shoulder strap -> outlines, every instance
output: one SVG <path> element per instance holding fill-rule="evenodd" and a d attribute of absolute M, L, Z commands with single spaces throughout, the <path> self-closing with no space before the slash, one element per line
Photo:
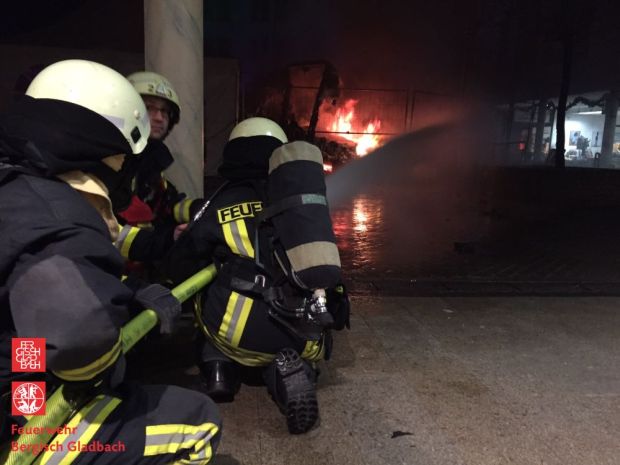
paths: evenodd
<path fill-rule="evenodd" d="M 189 228 L 205 213 L 209 206 L 212 202 L 225 188 L 229 187 L 231 183 L 227 181 L 220 185 L 216 190 L 204 203 L 198 212 L 193 217 Z"/>
<path fill-rule="evenodd" d="M 259 196 L 264 202 L 265 198 L 265 194 L 264 189 L 257 181 L 253 180 L 243 180 L 239 181 L 226 181 L 220 186 L 216 190 L 204 203 L 200 209 L 192 219 L 192 223 L 198 220 L 206 211 L 215 198 L 223 192 L 228 189 L 239 186 L 244 185 L 248 185 L 252 186 Z"/>
<path fill-rule="evenodd" d="M 305 194 L 299 194 L 287 197 L 284 198 L 266 208 L 256 217 L 256 221 L 260 223 L 281 213 L 284 211 L 297 206 L 312 204 L 327 205 L 327 200 L 324 195 L 313 193 L 309 193 Z"/>

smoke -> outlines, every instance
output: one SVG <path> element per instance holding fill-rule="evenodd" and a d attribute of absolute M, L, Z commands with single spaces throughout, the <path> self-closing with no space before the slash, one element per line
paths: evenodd
<path fill-rule="evenodd" d="M 454 251 L 455 242 L 477 241 L 486 232 L 487 220 L 484 215 L 486 190 L 485 185 L 490 147 L 489 128 L 478 115 L 471 113 L 456 115 L 450 122 L 432 124 L 392 140 L 374 152 L 343 167 L 327 178 L 328 196 L 344 264 L 363 273 L 371 272 L 379 273 L 409 270 L 435 262 Z"/>

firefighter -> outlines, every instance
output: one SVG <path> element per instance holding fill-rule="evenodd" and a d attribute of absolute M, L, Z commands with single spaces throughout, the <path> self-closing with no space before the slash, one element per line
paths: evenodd
<path fill-rule="evenodd" d="M 136 172 L 132 181 L 133 196 L 129 207 L 118 213 L 119 219 L 124 225 L 116 244 L 118 249 L 125 258 L 150 264 L 163 257 L 193 215 L 202 203 L 202 199 L 188 199 L 185 194 L 178 192 L 174 185 L 165 178 L 163 171 L 172 165 L 174 159 L 164 141 L 174 127 L 180 120 L 180 108 L 178 95 L 170 82 L 163 76 L 154 72 L 140 71 L 126 77 L 142 97 L 148 112 L 151 126 L 149 141 L 139 161 L 131 168 Z M 129 268 L 135 270 L 144 269 L 144 263 L 140 265 L 134 264 Z"/>
<path fill-rule="evenodd" d="M 203 207 L 189 227 L 176 242 L 167 260 L 169 275 L 174 281 L 184 279 L 195 270 L 214 262 L 219 270 L 216 280 L 197 300 L 197 321 L 202 333 L 197 345 L 199 366 L 205 391 L 216 401 L 231 402 L 239 389 L 242 376 L 250 372 L 260 372 L 269 392 L 286 419 L 289 432 L 293 434 L 305 433 L 314 426 L 318 418 L 315 363 L 328 356 L 331 349 L 331 335 L 328 328 L 311 324 L 304 326 L 301 320 L 287 317 L 283 304 L 272 297 L 285 295 L 299 302 L 303 292 L 297 285 L 287 282 L 291 271 L 285 273 L 276 262 L 272 248 L 276 237 L 273 233 L 273 225 L 261 226 L 258 217 L 266 208 L 270 156 L 281 147 L 291 147 L 289 155 L 296 150 L 319 150 L 304 142 L 289 143 L 283 130 L 272 120 L 257 117 L 247 119 L 236 125 L 225 148 L 219 174 L 228 181 Z M 335 270 L 339 273 L 339 259 L 329 219 L 325 227 L 332 242 L 325 247 L 336 254 L 329 272 Z M 341 322 L 348 314 L 348 306 L 342 305 L 337 313 Z M 317 165 L 322 183 L 322 158 Z M 304 165 L 306 175 L 313 168 Z M 343 325 L 336 324 L 335 329 L 341 329 Z M 324 213 L 329 213 L 323 203 Z M 305 235 L 298 230 L 298 237 Z"/>
<path fill-rule="evenodd" d="M 164 287 L 154 283 L 134 292 L 119 280 L 124 262 L 113 243 L 120 229 L 112 210 L 130 201 L 129 177 L 123 167 L 126 159 L 140 153 L 146 145 L 150 126 L 144 103 L 131 84 L 119 73 L 101 64 L 83 60 L 65 60 L 48 66 L 35 77 L 23 98 L 13 104 L 10 112 L 0 117 L 0 211 L 3 246 L 0 255 L 0 385 L 3 391 L 17 378 L 30 375 L 10 372 L 11 337 L 45 337 L 48 391 L 63 383 L 67 395 L 82 402 L 63 430 L 51 440 L 65 447 L 43 452 L 41 463 L 102 464 L 120 463 L 143 464 L 177 463 L 202 464 L 209 462 L 219 442 L 221 424 L 215 404 L 203 394 L 171 386 L 145 386 L 123 382 L 125 360 L 121 350 L 121 327 L 142 308 L 152 308 L 158 314 L 161 332 L 171 331 L 181 310 L 179 302 Z M 3 403 L 1 441 L 6 445 L 14 425 L 24 425 L 25 417 L 9 415 Z M 70 450 L 78 441 L 83 444 L 91 442 L 117 446 L 119 453 Z"/>

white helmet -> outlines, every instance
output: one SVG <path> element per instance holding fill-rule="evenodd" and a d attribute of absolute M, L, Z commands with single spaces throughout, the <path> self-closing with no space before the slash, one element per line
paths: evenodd
<path fill-rule="evenodd" d="M 251 117 L 240 122 L 234 127 L 229 137 L 229 141 L 237 138 L 259 136 L 268 136 L 275 137 L 283 143 L 287 143 L 288 141 L 287 137 L 282 128 L 275 122 L 269 119 L 261 117 Z"/>
<path fill-rule="evenodd" d="M 163 76 L 154 72 L 146 71 L 141 71 L 130 74 L 127 78 L 133 85 L 139 94 L 162 98 L 168 101 L 171 105 L 172 109 L 170 117 L 170 126 L 169 131 L 173 126 L 179 122 L 180 118 L 180 105 L 178 95 L 170 82 Z"/>
<path fill-rule="evenodd" d="M 95 62 L 84 60 L 66 60 L 52 64 L 41 71 L 33 80 L 26 91 L 26 95 L 38 99 L 51 99 L 69 102 L 86 108 L 98 114 L 114 124 L 123 135 L 129 144 L 134 154 L 140 153 L 146 146 L 150 132 L 150 121 L 143 100 L 128 80 L 119 73 L 108 67 Z"/>

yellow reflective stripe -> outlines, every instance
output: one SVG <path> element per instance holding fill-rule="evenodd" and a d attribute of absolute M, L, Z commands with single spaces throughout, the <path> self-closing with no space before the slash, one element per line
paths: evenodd
<path fill-rule="evenodd" d="M 236 306 L 240 294 L 233 291 L 230 296 L 227 304 L 226 311 L 224 315 L 218 332 L 221 337 L 225 338 L 228 332 Z"/>
<path fill-rule="evenodd" d="M 222 227 L 223 231 L 226 242 L 232 252 L 238 255 L 240 254 L 233 236 L 233 233 L 231 229 L 231 224 L 233 223 L 226 223 L 222 225 Z"/>
<path fill-rule="evenodd" d="M 190 453 L 189 458 L 195 460 L 201 460 L 205 458 L 209 452 L 210 446 L 210 442 L 204 439 L 200 439 L 202 440 L 197 441 L 194 448 L 197 452 L 193 453 Z M 210 440 L 210 437 L 206 438 Z"/>
<path fill-rule="evenodd" d="M 190 459 L 183 459 L 173 462 L 172 465 L 206 465 L 210 462 L 212 457 L 212 452 L 211 447 L 209 444 L 207 452 L 204 459 L 199 457 L 192 457 L 198 454 L 190 454 Z"/>
<path fill-rule="evenodd" d="M 207 465 L 211 460 L 211 451 L 209 451 L 208 459 L 198 461 L 194 459 L 182 459 L 178 461 L 173 462 L 172 465 Z M 210 445 L 209 448 L 210 450 Z"/>
<path fill-rule="evenodd" d="M 116 407 L 120 404 L 121 400 L 117 398 L 113 398 L 111 402 L 103 408 L 88 427 L 83 435 L 80 436 L 78 440 L 83 444 L 88 444 L 106 419 Z M 70 451 L 64 460 L 57 465 L 70 465 L 82 451 Z"/>
<path fill-rule="evenodd" d="M 194 309 L 200 328 L 203 332 L 216 346 L 219 350 L 230 358 L 246 366 L 263 366 L 269 364 L 274 358 L 274 354 L 256 352 L 238 348 L 231 348 L 226 340 L 222 338 L 217 334 L 211 334 L 210 332 L 200 317 L 201 310 L 199 304 L 196 304 Z"/>
<path fill-rule="evenodd" d="M 222 228 L 226 242 L 232 252 L 238 255 L 246 256 L 252 258 L 254 257 L 254 250 L 251 242 L 249 238 L 247 229 L 244 219 L 226 223 L 222 225 Z"/>
<path fill-rule="evenodd" d="M 269 364 L 275 358 L 275 354 L 265 353 L 250 350 L 237 347 L 232 347 L 229 343 L 218 336 L 214 336 L 212 340 L 219 350 L 227 356 L 245 366 L 264 366 Z"/>
<path fill-rule="evenodd" d="M 324 346 L 321 339 L 321 341 L 307 341 L 304 349 L 301 355 L 302 358 L 311 361 L 317 361 L 322 359 L 324 351 Z"/>
<path fill-rule="evenodd" d="M 190 218 L 190 208 L 193 201 L 189 199 L 184 199 L 174 205 L 173 210 L 173 215 L 175 219 L 179 223 L 185 223 L 189 222 Z"/>
<path fill-rule="evenodd" d="M 245 366 L 259 367 L 267 365 L 273 361 L 275 354 L 265 353 L 237 347 L 233 347 L 226 338 L 218 333 L 211 333 L 208 328 L 204 323 L 201 316 L 201 303 L 198 295 L 194 302 L 194 312 L 200 329 L 205 335 L 223 354 Z M 324 353 L 324 345 L 322 340 L 320 341 L 307 341 L 303 352 L 302 353 L 304 358 L 310 361 L 318 361 L 323 359 Z"/>
<path fill-rule="evenodd" d="M 194 449 L 200 451 L 196 453 L 191 453 L 189 456 L 189 460 L 186 461 L 187 464 L 194 465 L 207 465 L 212 457 L 212 450 L 210 442 L 205 445 L 205 441 L 199 441 Z"/>
<path fill-rule="evenodd" d="M 195 443 L 195 439 L 193 438 L 183 442 L 170 442 L 162 444 L 151 446 L 145 446 L 144 456 L 149 456 L 165 454 L 169 453 L 172 454 L 176 453 L 180 449 L 189 449 L 193 447 Z"/>
<path fill-rule="evenodd" d="M 198 425 L 182 424 L 170 424 L 148 425 L 146 427 L 146 435 L 151 436 L 164 434 L 169 435 L 175 434 L 192 435 L 201 432 L 210 432 L 215 426 L 216 430 L 218 426 L 210 422 L 209 422 Z"/>
<path fill-rule="evenodd" d="M 80 442 L 85 445 L 92 439 L 105 420 L 117 406 L 121 403 L 121 399 L 103 395 L 98 395 L 76 413 L 66 425 L 62 433 L 57 434 L 53 439 L 53 441 L 65 447 L 56 451 L 45 451 L 41 457 L 40 465 L 70 465 L 81 452 L 79 450 L 75 451 L 69 451 L 68 446 L 68 442 Z M 72 434 L 68 431 L 76 431 Z"/>
<path fill-rule="evenodd" d="M 244 329 L 253 303 L 253 300 L 249 298 L 245 298 L 237 321 L 235 326 L 233 335 L 231 343 L 234 347 L 238 347 Z"/>
<path fill-rule="evenodd" d="M 211 453 L 210 439 L 213 438 L 218 431 L 218 427 L 213 423 L 206 423 L 199 425 L 173 424 L 146 426 L 146 432 L 144 456 L 150 456 L 170 453 L 174 454 L 180 449 L 193 449 L 196 456 L 210 457 Z M 205 443 L 209 449 L 204 452 Z"/>
<path fill-rule="evenodd" d="M 76 413 L 74 417 L 66 424 L 66 429 L 72 431 L 83 419 L 103 396 L 98 396 Z M 47 450 L 43 453 L 41 461 L 41 465 L 47 465 L 49 461 L 55 453 L 55 452 Z M 61 444 L 64 444 L 69 436 L 73 436 L 68 432 L 66 433 L 61 433 L 56 435 L 53 440 Z"/>
<path fill-rule="evenodd" d="M 67 370 L 60 370 L 52 371 L 55 375 L 64 380 L 71 381 L 81 381 L 91 379 L 112 365 L 121 353 L 121 344 L 120 333 L 118 340 L 110 350 L 94 361 L 84 367 Z"/>
<path fill-rule="evenodd" d="M 183 206 L 182 213 L 179 217 L 180 222 L 185 223 L 190 221 L 190 208 L 192 204 L 192 200 L 185 200 Z"/>
<path fill-rule="evenodd" d="M 130 249 L 133 242 L 137 236 L 141 229 L 137 227 L 131 227 L 123 242 L 121 249 L 121 256 L 128 258 Z"/>
<path fill-rule="evenodd" d="M 141 229 L 134 226 L 124 225 L 115 244 L 116 247 L 124 258 L 129 258 L 129 253 L 131 246 L 137 235 Z"/>
<path fill-rule="evenodd" d="M 222 319 L 218 332 L 221 337 L 225 339 L 233 346 L 238 346 L 253 303 L 253 299 L 242 295 L 232 291 L 227 304 L 226 311 Z"/>
<path fill-rule="evenodd" d="M 238 228 L 241 241 L 245 250 L 245 256 L 252 258 L 254 258 L 254 250 L 252 244 L 250 240 L 245 221 L 241 219 L 236 221 Z"/>

